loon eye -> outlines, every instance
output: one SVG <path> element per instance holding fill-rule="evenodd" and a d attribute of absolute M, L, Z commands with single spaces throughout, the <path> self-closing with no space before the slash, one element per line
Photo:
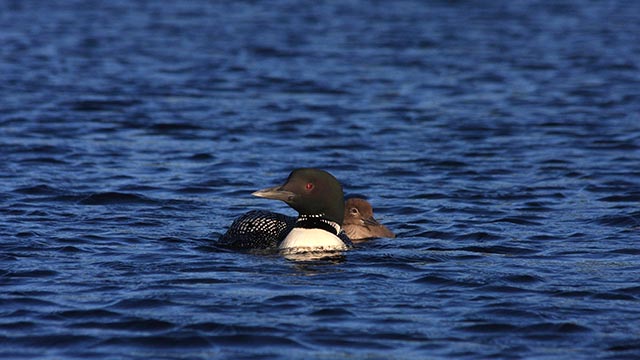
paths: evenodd
<path fill-rule="evenodd" d="M 314 184 L 310 182 L 305 185 L 305 189 L 308 191 L 312 190 L 314 188 Z"/>

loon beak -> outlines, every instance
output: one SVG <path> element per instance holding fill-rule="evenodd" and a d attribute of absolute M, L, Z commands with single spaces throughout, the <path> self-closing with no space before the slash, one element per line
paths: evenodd
<path fill-rule="evenodd" d="M 368 217 L 370 218 L 363 219 L 364 224 L 368 226 L 380 226 L 381 224 L 373 217 Z"/>
<path fill-rule="evenodd" d="M 375 237 L 396 238 L 395 234 L 391 231 L 385 226 L 380 224 L 373 216 L 362 220 L 363 221 L 369 232 L 370 237 Z"/>
<path fill-rule="evenodd" d="M 293 200 L 296 194 L 290 191 L 284 190 L 282 186 L 276 186 L 274 187 L 268 188 L 256 191 L 252 193 L 252 195 L 263 198 L 279 200 L 289 203 Z"/>

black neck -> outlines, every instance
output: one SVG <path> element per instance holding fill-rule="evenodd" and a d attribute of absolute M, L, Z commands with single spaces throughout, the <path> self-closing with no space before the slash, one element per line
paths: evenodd
<path fill-rule="evenodd" d="M 314 229 L 321 229 L 329 232 L 335 235 L 338 235 L 338 230 L 333 226 L 331 221 L 324 219 L 320 217 L 312 217 L 300 216 L 296 222 L 295 227 L 299 228 Z"/>

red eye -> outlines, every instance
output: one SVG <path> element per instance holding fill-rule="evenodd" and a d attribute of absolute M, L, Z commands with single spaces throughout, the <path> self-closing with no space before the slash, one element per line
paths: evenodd
<path fill-rule="evenodd" d="M 313 183 L 307 183 L 305 186 L 305 188 L 307 191 L 312 190 L 314 186 Z"/>

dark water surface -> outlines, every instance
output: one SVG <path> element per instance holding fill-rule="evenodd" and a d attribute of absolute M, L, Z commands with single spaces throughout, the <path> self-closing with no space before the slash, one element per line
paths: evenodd
<path fill-rule="evenodd" d="M 640 359 L 640 1 L 279 1 L 261 2 L 175 1 L 6 1 L 0 5 L 0 359 L 35 359 L 270 359 Z M 347 193 L 366 194 L 375 207 L 377 218 L 397 233 L 397 239 L 380 239 L 361 244 L 340 261 L 292 262 L 279 256 L 226 252 L 212 243 L 238 215 L 250 209 L 270 209 L 293 214 L 285 205 L 250 197 L 252 191 L 281 182 L 294 167 L 323 167 L 341 180 Z"/>

